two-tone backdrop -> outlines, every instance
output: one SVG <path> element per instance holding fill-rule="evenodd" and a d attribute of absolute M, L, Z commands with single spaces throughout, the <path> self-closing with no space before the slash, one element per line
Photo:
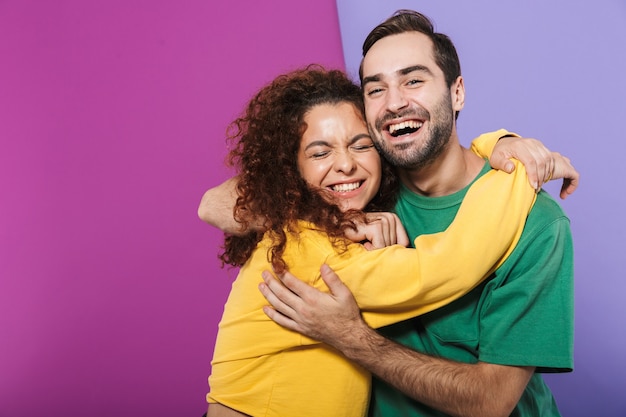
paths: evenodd
<path fill-rule="evenodd" d="M 205 400 L 212 348 L 223 305 L 236 271 L 221 269 L 216 257 L 222 234 L 198 221 L 195 209 L 204 190 L 232 174 L 224 166 L 226 128 L 252 94 L 275 75 L 314 61 L 355 74 L 364 35 L 397 8 L 412 8 L 427 13 L 440 31 L 450 34 L 460 51 L 468 98 L 458 126 L 465 145 L 478 133 L 503 127 L 543 141 L 570 157 L 583 176 L 580 190 L 562 204 L 571 217 L 576 247 L 576 368 L 573 374 L 547 376 L 565 416 L 626 416 L 626 400 L 622 392 L 626 380 L 625 275 L 623 238 L 626 234 L 622 160 L 626 149 L 619 125 L 626 116 L 626 4 L 623 0 L 502 2 L 494 0 L 431 2 L 427 1 L 321 0 L 314 2 L 273 1 L 141 0 L 81 1 L 0 0 L 0 416 L 200 416 L 206 409 Z"/>

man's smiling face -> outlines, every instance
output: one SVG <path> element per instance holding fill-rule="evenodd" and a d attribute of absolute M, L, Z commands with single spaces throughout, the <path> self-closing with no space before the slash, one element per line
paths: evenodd
<path fill-rule="evenodd" d="M 363 87 L 368 128 L 382 154 L 395 166 L 408 169 L 419 169 L 436 159 L 443 151 L 450 138 L 454 125 L 454 113 L 462 108 L 462 101 L 452 96 L 456 94 L 456 83 L 462 82 L 460 77 L 452 88 L 447 87 L 444 74 L 434 60 L 432 41 L 424 34 L 417 32 L 407 32 L 381 38 L 369 50 L 363 60 Z"/>

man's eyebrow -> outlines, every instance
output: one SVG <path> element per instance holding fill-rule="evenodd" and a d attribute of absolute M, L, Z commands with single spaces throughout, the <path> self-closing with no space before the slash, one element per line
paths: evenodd
<path fill-rule="evenodd" d="M 415 65 L 408 67 L 397 70 L 396 73 L 399 75 L 406 75 L 415 72 L 422 72 L 431 75 L 433 74 L 429 67 L 422 65 Z M 362 86 L 364 86 L 368 83 L 373 82 L 377 82 L 381 80 L 381 75 L 379 74 L 368 76 L 369 77 L 364 77 L 362 81 Z"/>
<path fill-rule="evenodd" d="M 380 81 L 380 77 L 379 75 L 376 75 L 372 76 L 364 77 L 361 83 L 362 87 L 363 87 L 368 83 L 372 82 L 376 82 Z"/>
<path fill-rule="evenodd" d="M 396 71 L 401 75 L 405 75 L 409 74 L 413 72 L 423 72 L 432 75 L 432 72 L 429 67 L 422 65 L 415 65 Z"/>

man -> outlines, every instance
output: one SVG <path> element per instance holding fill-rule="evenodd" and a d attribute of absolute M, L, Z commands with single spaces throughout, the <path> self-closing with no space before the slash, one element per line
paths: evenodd
<path fill-rule="evenodd" d="M 568 372 L 573 368 L 573 251 L 569 221 L 556 202 L 545 193 L 540 192 L 517 248 L 491 278 L 467 295 L 447 306 L 418 318 L 389 327 L 378 333 L 363 323 L 351 293 L 327 267 L 320 269 L 333 294 L 319 293 L 287 273 L 281 278 L 290 291 L 284 288 L 268 273 L 264 274 L 265 284 L 260 289 L 276 310 L 267 308 L 266 313 L 279 324 L 330 344 L 378 377 L 374 384 L 370 416 L 560 416 L 551 393 L 541 378 L 540 372 Z M 460 145 L 456 129 L 456 117 L 464 105 L 465 89 L 455 48 L 447 36 L 433 32 L 432 24 L 424 15 L 411 11 L 399 11 L 372 31 L 364 42 L 360 76 L 365 97 L 366 117 L 371 134 L 382 154 L 397 167 L 403 185 L 396 210 L 412 241 L 419 234 L 443 231 L 452 221 L 469 185 L 489 169 L 482 160 Z M 576 187 L 577 178 L 563 187 L 562 198 Z"/>

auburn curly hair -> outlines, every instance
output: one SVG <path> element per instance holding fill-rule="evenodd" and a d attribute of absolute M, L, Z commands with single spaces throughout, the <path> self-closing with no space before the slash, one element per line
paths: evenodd
<path fill-rule="evenodd" d="M 328 202 L 319 190 L 310 187 L 302 177 L 297 166 L 297 156 L 302 136 L 306 129 L 304 118 L 313 107 L 324 104 L 352 103 L 364 116 L 362 91 L 342 71 L 325 69 L 317 64 L 308 66 L 279 76 L 259 91 L 249 102 L 242 115 L 232 122 L 227 131 L 227 138 L 233 144 L 227 159 L 228 164 L 237 168 L 239 173 L 237 187 L 238 197 L 234 210 L 235 219 L 247 227 L 246 218 L 265 218 L 266 232 L 251 231 L 242 236 L 225 235 L 224 250 L 219 256 L 223 263 L 239 267 L 245 263 L 265 233 L 272 237 L 272 245 L 267 258 L 278 272 L 288 268 L 282 257 L 287 239 L 287 233 L 297 233 L 296 220 L 310 221 L 329 235 L 337 247 L 345 243 L 343 237 L 347 229 L 353 228 L 356 220 L 364 221 L 364 212 L 357 210 L 342 211 L 337 205 Z M 392 168 L 383 160 L 383 170 L 380 190 L 365 210 L 370 211 L 387 211 L 393 206 L 397 189 L 399 184 Z"/>

